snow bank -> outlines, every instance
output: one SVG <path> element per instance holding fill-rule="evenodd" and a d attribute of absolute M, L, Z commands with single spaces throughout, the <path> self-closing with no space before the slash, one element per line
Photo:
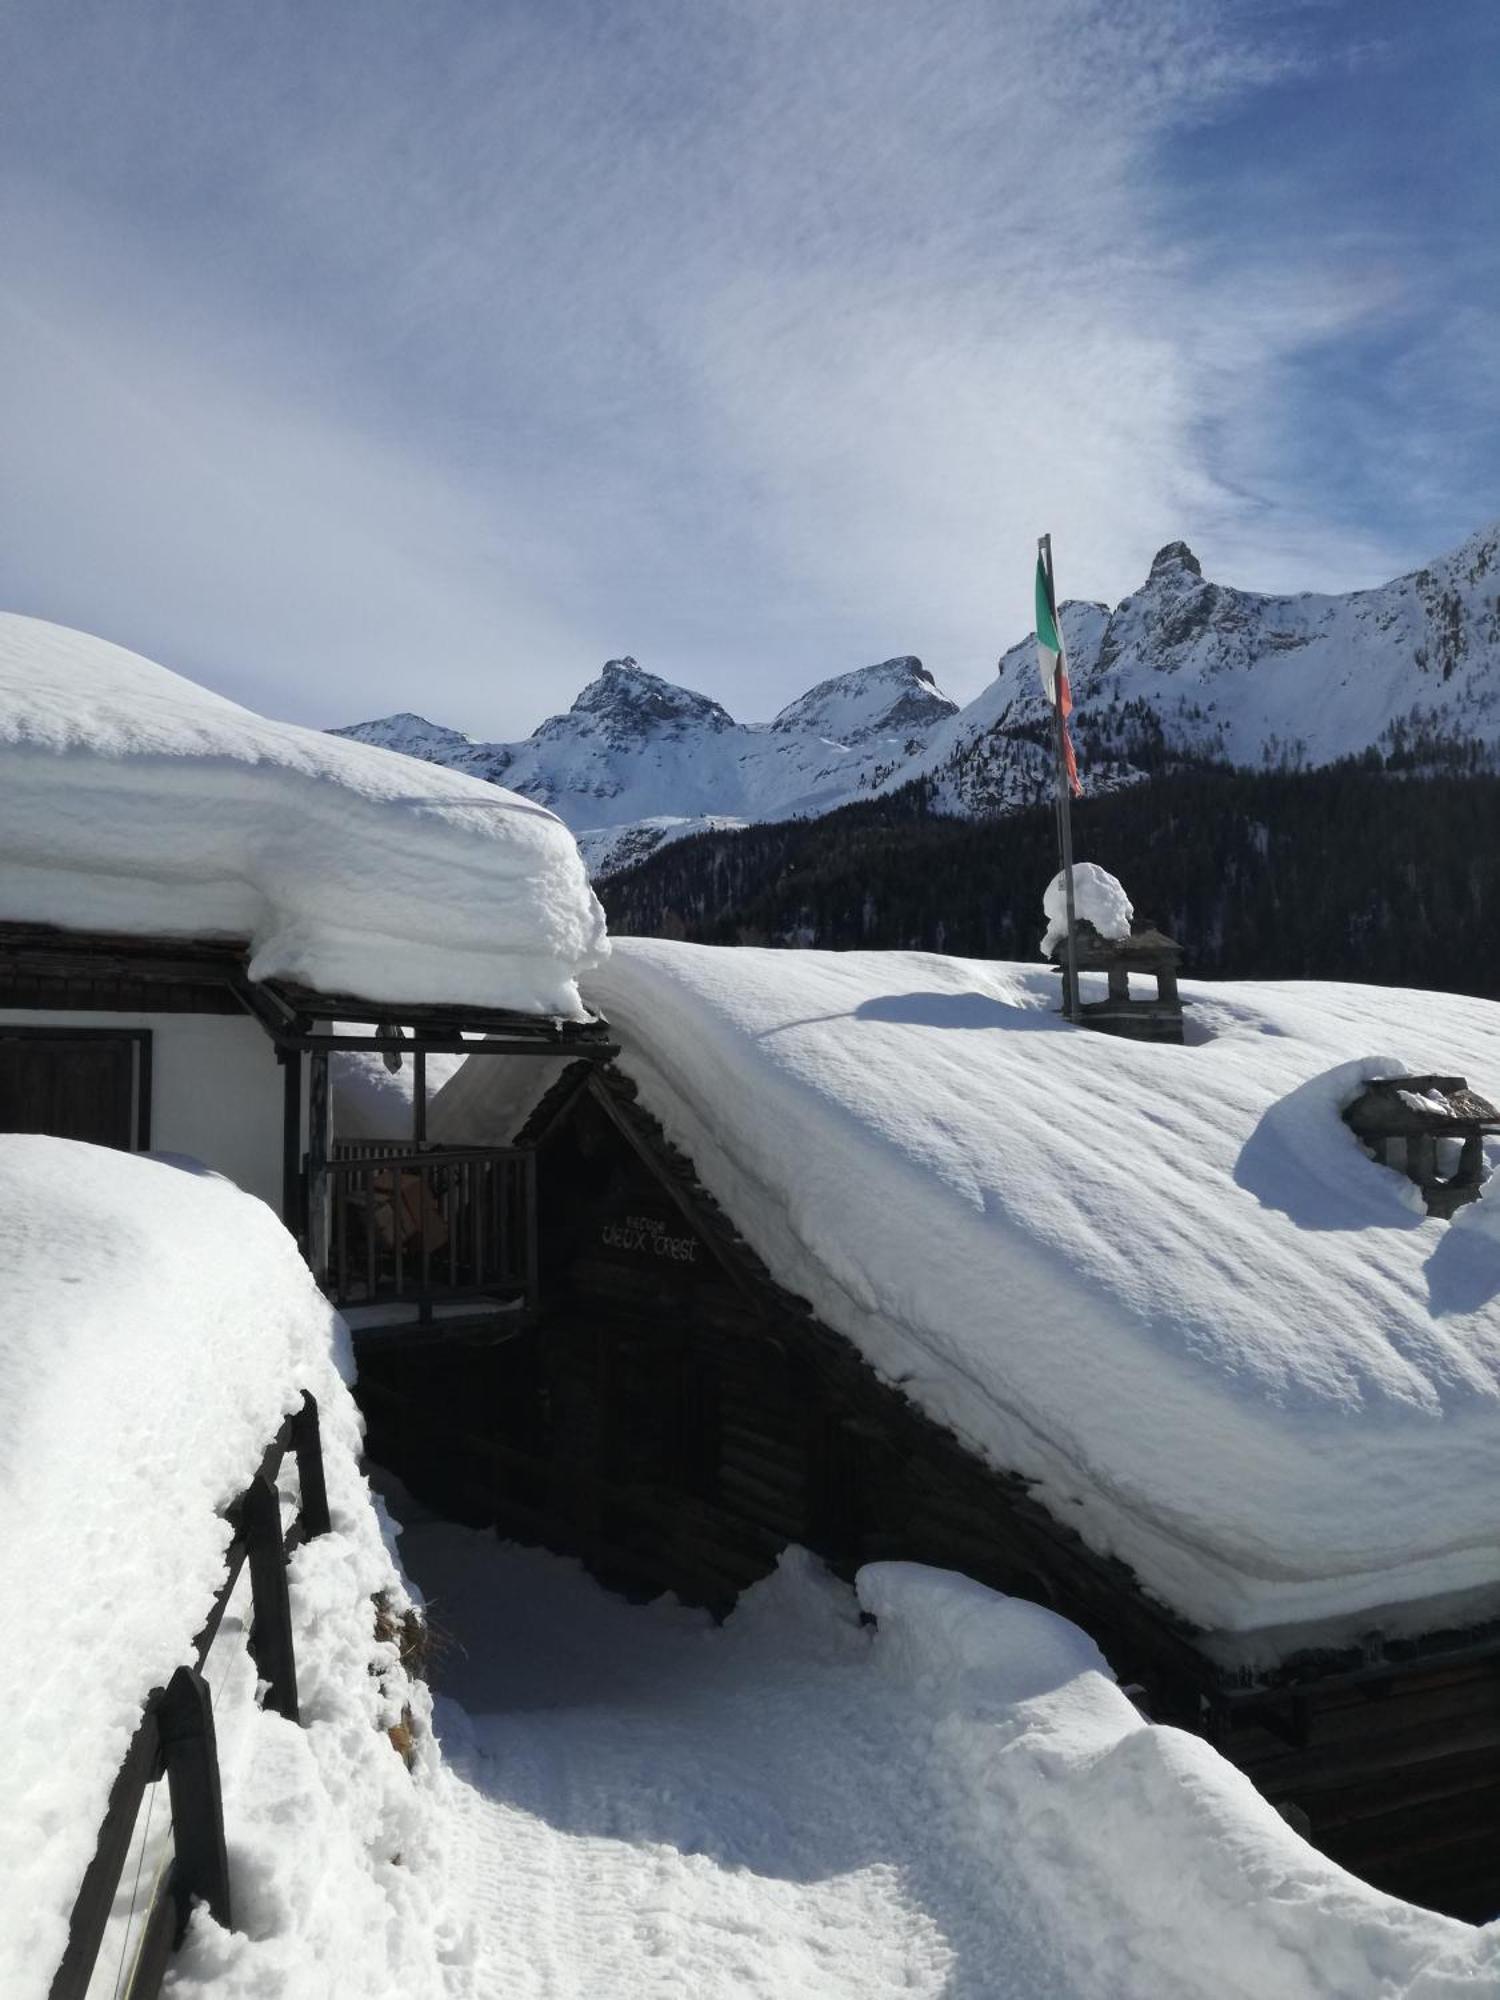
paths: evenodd
<path fill-rule="evenodd" d="M 1134 908 L 1119 881 L 1096 863 L 1075 863 L 1072 869 L 1075 920 L 1090 923 L 1103 938 L 1122 939 L 1130 935 Z M 1048 959 L 1067 936 L 1066 871 L 1057 873 L 1044 892 L 1043 906 L 1048 925 L 1039 947 L 1042 958 Z"/>
<path fill-rule="evenodd" d="M 465 1002 L 577 1018 L 576 976 L 605 950 L 604 921 L 571 835 L 547 809 L 484 781 L 383 750 L 262 718 L 124 649 L 38 620 L 0 614 L 0 914 L 7 919 L 113 931 L 249 938 L 252 978 L 291 977 L 321 990 L 395 1002 Z"/>
<path fill-rule="evenodd" d="M 1491 1990 L 1500 1977 L 1500 1926 L 1478 1931 L 1372 1890 L 1311 1848 L 1226 1760 L 1198 1737 L 1142 1720 L 1083 1633 L 1043 1608 L 1000 1596 L 962 1576 L 907 1564 L 876 1564 L 858 1573 L 857 1595 L 878 1623 L 874 1665 L 913 1703 L 912 1739 L 929 1744 L 933 1784 L 949 1805 L 944 1820 L 983 1853 L 1004 1858 L 1012 1896 L 1062 1956 L 1051 1991 L 1157 2000 L 1198 2000 L 1206 1993 L 1250 2000 L 1444 2000 Z"/>
<path fill-rule="evenodd" d="M 398 1611 L 408 1602 L 357 1463 L 360 1424 L 342 1377 L 345 1335 L 280 1224 L 264 1205 L 203 1170 L 42 1137 L 0 1139 L 0 1283 L 6 1306 L 0 1338 L 0 1590 L 10 1668 L 4 1811 L 0 1811 L 0 1991 L 10 2000 L 46 1995 L 113 1782 L 149 1692 L 187 1661 L 221 1579 L 228 1531 L 218 1511 L 247 1485 L 282 1418 L 310 1389 L 320 1402 L 333 1532 L 298 1551 L 290 1572 L 304 1728 L 254 1707 L 254 1674 L 227 1621 L 208 1659 L 222 1753 L 235 1935 L 195 1916 L 176 1983 L 212 1983 L 214 1994 L 310 2000 L 439 1994 L 463 1947 L 433 1892 L 442 1872 L 424 1691 L 408 1682 L 391 1645 L 376 1641 L 372 1595 L 383 1592 Z M 410 1708 L 417 1734 L 417 1763 L 410 1773 L 384 1733 Z"/>
<path fill-rule="evenodd" d="M 1176 1049 L 1100 1036 L 1061 1021 L 1055 972 L 916 954 L 732 950 L 625 939 L 587 988 L 608 1015 L 645 1102 L 774 1272 L 922 1406 L 994 1463 L 1034 1478 L 1052 1512 L 1133 1565 L 1147 1586 L 1242 1657 L 1283 1646 L 1270 1628 L 1341 1619 L 1422 1628 L 1438 1594 L 1465 1594 L 1454 1616 L 1500 1604 L 1494 1497 L 1500 1481 L 1500 1268 L 1485 1195 L 1480 1218 L 1449 1225 L 1422 1214 L 1403 1178 L 1368 1158 L 1337 1114 L 1363 1077 L 1410 1069 L 1465 1073 L 1482 1092 L 1500 1085 L 1500 1006 L 1442 995 L 1313 984 L 1187 985 L 1199 1045 Z"/>

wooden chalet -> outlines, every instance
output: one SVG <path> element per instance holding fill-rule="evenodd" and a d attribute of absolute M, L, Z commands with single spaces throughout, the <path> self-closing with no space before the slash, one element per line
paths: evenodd
<path fill-rule="evenodd" d="M 429 1054 L 458 1051 L 480 1057 L 606 1059 L 613 1051 L 604 1025 L 454 1004 L 372 1002 L 275 980 L 251 981 L 245 941 L 95 934 L 0 923 L 0 1130 L 48 1133 L 118 1148 L 192 1155 L 274 1206 L 300 1241 L 317 1278 L 354 1325 L 419 1337 L 454 1320 L 481 1327 L 532 1310 L 537 1292 L 535 1154 L 524 1147 L 442 1147 L 426 1137 L 425 1061 Z M 331 1116 L 330 1059 L 345 1050 L 381 1053 L 414 1065 L 410 1136 L 373 1142 L 339 1136 Z"/>
<path fill-rule="evenodd" d="M 722 1611 L 794 1541 L 818 1551 L 846 1576 L 873 1559 L 908 1559 L 963 1571 L 1000 1590 L 1049 1605 L 1091 1633 L 1147 1714 L 1209 1736 L 1313 1842 L 1361 1876 L 1406 1898 L 1476 1919 L 1500 1909 L 1500 1628 L 1449 1630 L 1298 1653 L 1259 1673 L 1224 1666 L 1201 1633 L 1145 1593 L 1128 1567 L 1097 1555 L 1039 1504 L 1023 1480 L 994 1469 L 877 1375 L 851 1344 L 775 1281 L 612 1065 L 573 1063 L 549 1089 L 514 1140 L 537 1164 L 538 1307 L 523 1323 L 437 1344 L 360 1340 L 360 1386 L 374 1454 L 441 1512 L 582 1558 L 609 1585 L 646 1596 L 667 1590 Z"/>
<path fill-rule="evenodd" d="M 1207 1735 L 1324 1851 L 1382 1888 L 1470 1919 L 1500 1908 L 1500 1623 L 1398 1635 L 1376 1631 L 1337 1649 L 1290 1643 L 1274 1667 L 1229 1666 L 1210 1641 L 1047 1511 L 1023 1479 L 991 1465 L 879 1376 L 852 1344 L 777 1283 L 638 1101 L 602 1020 L 565 1021 L 468 1005 L 398 1004 L 249 978 L 243 941 L 115 935 L 0 925 L 0 1129 L 47 1132 L 126 1148 L 192 1154 L 277 1206 L 354 1330 L 372 1453 L 442 1512 L 580 1557 L 608 1584 L 643 1596 L 667 1589 L 722 1612 L 795 1541 L 849 1575 L 864 1562 L 899 1557 L 963 1571 L 996 1588 L 1053 1607 L 1092 1635 L 1146 1713 Z M 525 1122 L 472 1139 L 428 1132 L 424 1063 L 437 1051 L 526 1067 Z M 398 1058 L 413 1065 L 410 1133 L 357 1139 L 336 1129 L 330 1066 L 343 1050 Z"/>

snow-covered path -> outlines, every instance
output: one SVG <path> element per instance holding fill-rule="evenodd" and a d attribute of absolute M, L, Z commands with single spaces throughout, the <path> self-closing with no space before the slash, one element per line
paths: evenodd
<path fill-rule="evenodd" d="M 468 1928 L 462 1993 L 477 2000 L 888 2000 L 1473 2000 L 1500 1993 L 1500 1925 L 1481 1932 L 1378 1894 L 1316 1853 L 1202 1740 L 1141 1721 L 1086 1636 L 1050 1613 L 941 1571 L 888 1563 L 861 1572 L 858 1596 L 797 1549 L 743 1598 L 725 1627 L 667 1602 L 636 1608 L 603 1592 L 575 1565 L 446 1523 L 418 1520 L 405 1497 L 404 1565 L 426 1595 L 439 1646 L 434 1672 L 445 1762 L 439 1777 L 449 1928 Z"/>
<path fill-rule="evenodd" d="M 480 1937 L 481 1993 L 586 2000 L 762 1994 L 777 2000 L 940 1995 L 950 2000 L 1054 2000 L 1075 1990 L 1045 1941 L 1018 1917 L 1002 1854 L 977 1855 L 928 1780 L 930 1745 L 910 1741 L 913 1708 L 869 1671 L 869 1642 L 847 1590 L 802 1575 L 772 1589 L 720 1632 L 703 1615 L 660 1606 L 634 1608 L 603 1593 L 575 1567 L 448 1525 L 422 1524 L 402 1536 L 402 1553 L 449 1645 L 438 1661 L 439 1727 L 454 1776 L 465 1894 Z"/>

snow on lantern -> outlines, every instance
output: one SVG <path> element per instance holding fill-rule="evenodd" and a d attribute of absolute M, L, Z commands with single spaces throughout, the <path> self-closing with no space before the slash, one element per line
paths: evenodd
<path fill-rule="evenodd" d="M 1057 965 L 1064 981 L 1064 1012 L 1084 1026 L 1128 1038 L 1178 1044 L 1183 1043 L 1183 1007 L 1177 982 L 1183 948 L 1152 926 L 1133 930 L 1134 909 L 1120 882 L 1096 863 L 1077 863 L 1073 869 L 1074 935 L 1073 961 L 1077 972 L 1103 972 L 1106 979 L 1106 998 L 1089 1002 L 1071 994 L 1065 880 L 1061 872 L 1049 884 L 1043 899 L 1048 926 L 1040 947 L 1043 956 Z M 1138 995 L 1131 990 L 1132 973 L 1155 981 L 1154 994 Z"/>

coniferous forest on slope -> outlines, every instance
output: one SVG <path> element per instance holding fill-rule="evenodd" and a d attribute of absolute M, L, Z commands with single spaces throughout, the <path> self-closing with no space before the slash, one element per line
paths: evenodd
<path fill-rule="evenodd" d="M 1489 775 L 1397 776 L 1374 756 L 1309 772 L 1186 771 L 1075 804 L 1074 857 L 1099 863 L 1122 880 L 1135 905 L 1137 924 L 1153 922 L 1183 943 L 1187 973 L 1210 978 L 1326 978 L 1500 996 L 1500 777 Z M 1055 815 L 1047 806 L 984 822 L 938 816 L 918 786 L 814 820 L 778 822 L 686 839 L 597 884 L 614 932 L 710 942 L 836 948 L 918 948 L 984 958 L 1036 959 L 1043 924 L 1040 895 L 1057 866 Z"/>

